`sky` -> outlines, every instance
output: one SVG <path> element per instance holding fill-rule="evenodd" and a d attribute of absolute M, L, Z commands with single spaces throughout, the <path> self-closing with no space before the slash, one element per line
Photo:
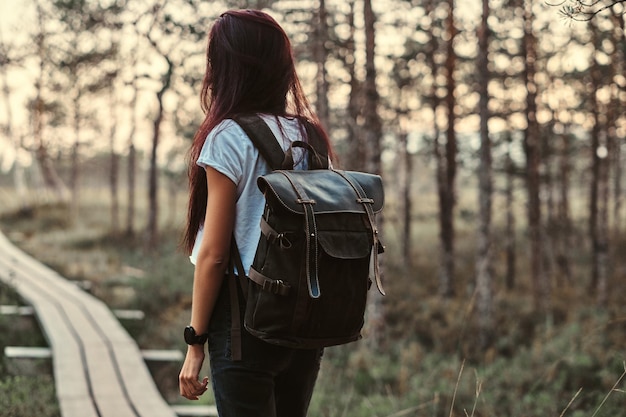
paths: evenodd
<path fill-rule="evenodd" d="M 5 28 L 8 26 L 12 26 L 15 22 L 21 21 L 24 15 L 25 15 L 28 2 L 21 0 L 0 0 L 0 27 Z"/>

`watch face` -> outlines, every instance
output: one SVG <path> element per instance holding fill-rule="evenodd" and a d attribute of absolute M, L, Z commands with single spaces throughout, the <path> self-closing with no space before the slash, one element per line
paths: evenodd
<path fill-rule="evenodd" d="M 184 330 L 184 337 L 185 341 L 188 345 L 203 344 L 207 341 L 208 334 L 197 335 L 194 328 L 191 326 L 187 326 Z"/>
<path fill-rule="evenodd" d="M 193 344 L 197 343 L 197 338 L 195 332 L 195 331 L 192 326 L 187 326 L 184 330 L 184 338 L 186 343 L 189 344 Z"/>

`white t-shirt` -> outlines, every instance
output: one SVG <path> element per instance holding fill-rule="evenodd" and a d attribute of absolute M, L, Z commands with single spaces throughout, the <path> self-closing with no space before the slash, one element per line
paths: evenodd
<path fill-rule="evenodd" d="M 270 167 L 240 126 L 232 120 L 228 119 L 221 122 L 209 133 L 196 163 L 200 166 L 205 167 L 209 166 L 228 177 L 237 187 L 237 195 L 235 225 L 235 237 L 242 260 L 246 276 L 252 263 L 260 235 L 260 222 L 264 207 L 264 198 L 257 185 L 257 178 L 272 171 Z M 292 141 L 303 140 L 299 120 L 267 115 L 260 115 L 270 128 L 277 139 L 283 150 L 287 150 Z M 196 237 L 190 260 L 195 265 L 202 239 L 203 230 L 201 226 Z M 303 148 L 294 148 L 294 159 L 297 163 L 296 169 L 306 169 L 306 158 L 302 158 Z"/>

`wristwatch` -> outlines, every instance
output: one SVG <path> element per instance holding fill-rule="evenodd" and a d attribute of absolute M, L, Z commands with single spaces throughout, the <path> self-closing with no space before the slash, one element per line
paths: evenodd
<path fill-rule="evenodd" d="M 184 338 L 185 342 L 189 345 L 203 345 L 207 341 L 208 337 L 208 333 L 200 334 L 202 335 L 197 335 L 195 329 L 191 326 L 187 326 L 184 330 Z"/>

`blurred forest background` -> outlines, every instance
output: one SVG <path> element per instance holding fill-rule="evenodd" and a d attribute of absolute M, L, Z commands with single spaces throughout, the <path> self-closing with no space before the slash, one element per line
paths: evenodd
<path fill-rule="evenodd" d="M 146 322 L 127 326 L 141 346 L 184 349 L 179 330 L 188 322 L 192 268 L 177 246 L 186 211 L 186 151 L 202 118 L 198 97 L 204 69 L 206 37 L 211 21 L 228 8 L 256 8 L 268 10 L 290 34 L 304 87 L 336 147 L 341 168 L 381 173 L 386 185 L 386 206 L 382 217 L 386 298 L 371 296 L 364 342 L 328 350 L 310 413 L 316 416 L 626 416 L 625 369 L 626 323 L 623 151 L 626 134 L 626 1 L 548 3 L 529 0 L 212 0 L 27 0 L 17 3 L 1 0 L 0 31 L 0 227 L 13 241 L 70 279 L 89 282 L 89 290 L 112 306 L 145 310 Z M 30 383 L 0 362 L 0 401 L 25 387 Z M 166 396 L 175 402 L 176 367 L 154 374 Z M 14 299 L 10 289 L 2 289 L 0 302 Z M 9 335 L 10 324 L 0 317 L 0 330 Z"/>

